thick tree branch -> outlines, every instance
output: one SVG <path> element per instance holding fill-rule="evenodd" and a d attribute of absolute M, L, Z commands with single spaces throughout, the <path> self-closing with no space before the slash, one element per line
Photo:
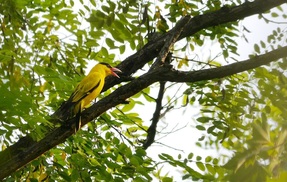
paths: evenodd
<path fill-rule="evenodd" d="M 256 0 L 252 2 L 247 1 L 241 5 L 232 7 L 223 6 L 220 10 L 216 11 L 206 14 L 194 17 L 188 24 L 186 27 L 190 29 L 184 29 L 184 30 L 180 38 L 183 38 L 188 36 L 192 36 L 192 35 L 200 30 L 210 27 L 224 24 L 225 23 L 237 21 L 245 18 L 252 15 L 257 14 L 264 13 L 269 10 L 287 2 L 284 0 Z"/>
<path fill-rule="evenodd" d="M 151 70 L 155 68 L 160 65 L 165 64 L 163 63 L 170 64 L 171 60 L 171 55 L 170 51 L 172 47 L 173 47 L 175 43 L 178 39 L 187 23 L 191 20 L 190 19 L 189 17 L 184 17 L 180 22 L 176 24 L 175 28 L 177 31 L 172 33 L 165 41 L 165 42 L 159 53 L 157 57 L 157 59 L 150 69 Z"/>
<path fill-rule="evenodd" d="M 264 65 L 283 57 L 287 57 L 287 47 L 284 47 L 242 62 L 232 64 L 218 68 L 204 70 L 191 72 L 184 72 L 173 70 L 167 66 L 161 66 L 143 75 L 118 89 L 83 112 L 83 117 L 82 121 L 83 125 L 94 119 L 104 112 L 113 107 L 124 102 L 128 98 L 157 81 L 192 82 L 224 77 Z M 0 179 L 2 179 L 48 150 L 65 141 L 74 132 L 73 128 L 75 124 L 75 119 L 73 118 L 68 121 L 63 126 L 56 128 L 45 136 L 41 141 L 34 141 L 28 136 L 21 139 L 16 143 L 0 153 Z M 188 19 L 188 23 L 183 29 L 181 34 L 177 40 L 190 36 L 199 31 L 205 28 L 215 26 L 223 23 L 232 22 L 254 14 L 263 13 L 272 8 L 287 2 L 284 0 L 256 0 L 252 2 L 248 2 L 238 6 L 229 8 L 225 7 L 217 11 L 192 18 L 188 16 L 184 17 L 179 23 Z M 176 26 L 168 32 L 157 39 L 147 44 L 139 51 L 122 62 L 118 67 L 128 76 L 134 73 L 148 62 L 156 57 L 168 38 L 176 32 L 182 27 Z M 108 78 L 105 86 L 105 90 L 120 82 L 119 80 Z"/>

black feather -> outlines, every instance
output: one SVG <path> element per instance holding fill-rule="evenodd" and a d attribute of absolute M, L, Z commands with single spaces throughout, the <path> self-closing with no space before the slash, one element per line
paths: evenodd
<path fill-rule="evenodd" d="M 77 132 L 81 127 L 81 116 L 82 106 L 80 105 L 79 109 L 76 115 L 76 121 L 75 132 Z"/>

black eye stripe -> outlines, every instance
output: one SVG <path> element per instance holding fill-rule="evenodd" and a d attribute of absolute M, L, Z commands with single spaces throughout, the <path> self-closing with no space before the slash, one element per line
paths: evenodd
<path fill-rule="evenodd" d="M 109 68 L 113 68 L 107 63 L 101 62 L 99 64 L 105 65 Z"/>

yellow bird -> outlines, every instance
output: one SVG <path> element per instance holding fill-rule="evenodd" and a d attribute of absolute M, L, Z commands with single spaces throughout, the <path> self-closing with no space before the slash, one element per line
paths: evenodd
<path fill-rule="evenodd" d="M 122 72 L 119 69 L 111 67 L 109 64 L 101 62 L 93 67 L 89 73 L 77 86 L 75 90 L 71 95 L 68 101 L 64 102 L 61 106 L 53 115 L 55 115 L 59 117 L 57 118 L 63 119 L 67 119 L 72 116 L 76 115 L 77 122 L 76 125 L 76 132 L 81 126 L 81 114 L 82 110 L 88 106 L 100 93 L 103 88 L 105 82 L 105 78 L 110 75 L 111 75 L 115 76 L 119 78 L 119 77 L 115 72 L 115 71 Z M 71 113 L 71 110 L 73 114 L 69 114 Z"/>

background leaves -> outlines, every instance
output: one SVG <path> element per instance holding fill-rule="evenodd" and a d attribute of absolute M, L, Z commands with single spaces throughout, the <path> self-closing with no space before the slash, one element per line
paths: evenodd
<path fill-rule="evenodd" d="M 177 83 L 167 83 L 160 118 L 168 124 L 171 122 L 166 115 L 178 109 L 189 109 L 197 106 L 197 115 L 192 126 L 204 134 L 198 137 L 196 146 L 206 149 L 223 149 L 234 152 L 233 156 L 222 156 L 218 158 L 210 155 L 204 156 L 194 151 L 174 155 L 161 151 L 158 160 L 149 157 L 141 147 L 146 138 L 150 122 L 146 117 L 152 117 L 152 111 L 149 116 L 142 116 L 136 108 L 148 104 L 153 110 L 157 100 L 158 84 L 154 84 L 129 99 L 127 104 L 120 105 L 103 114 L 93 122 L 89 122 L 83 129 L 63 143 L 52 149 L 6 178 L 7 181 L 49 181 L 149 181 L 156 179 L 163 181 L 173 181 L 173 174 L 165 173 L 162 166 L 168 165 L 181 171 L 181 180 L 228 181 L 233 179 L 248 181 L 268 181 L 285 179 L 286 173 L 286 101 L 286 60 L 283 58 L 275 63 L 222 79 L 186 83 L 182 87 Z M 160 36 L 167 32 L 185 15 L 196 16 L 241 4 L 241 1 L 200 1 L 140 2 L 132 0 L 128 1 L 76 1 L 2 0 L 0 11 L 1 34 L 0 39 L 0 95 L 2 96 L 0 104 L 0 130 L 2 151 L 11 146 L 22 136 L 30 135 L 36 142 L 44 137 L 48 129 L 54 127 L 48 118 L 71 93 L 75 86 L 83 77 L 90 66 L 102 61 L 114 66 L 149 42 L 158 40 L 150 35 L 155 31 Z M 178 69 L 191 71 L 219 67 L 237 59 L 240 54 L 236 38 L 241 37 L 247 29 L 238 22 L 231 22 L 203 29 L 173 46 L 173 66 Z M 251 57 L 276 49 L 286 44 L 286 30 L 277 26 L 267 38 L 255 43 Z M 258 16 L 267 22 L 276 22 L 278 18 L 287 19 L 283 6 Z M 209 54 L 204 51 L 205 56 L 198 56 L 197 50 L 210 46 L 210 42 L 217 45 L 219 49 Z M 164 133 L 163 121 L 157 128 L 156 144 L 161 144 L 158 140 Z M 137 77 L 148 70 L 153 60 L 148 60 L 151 62 L 133 76 Z M 113 88 L 101 94 L 101 99 L 112 92 Z"/>

